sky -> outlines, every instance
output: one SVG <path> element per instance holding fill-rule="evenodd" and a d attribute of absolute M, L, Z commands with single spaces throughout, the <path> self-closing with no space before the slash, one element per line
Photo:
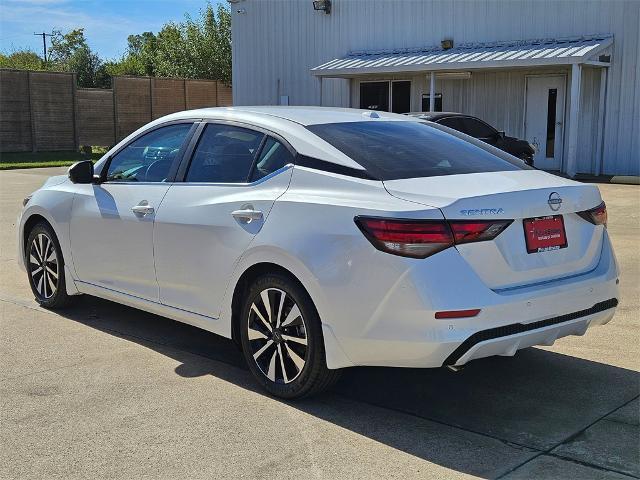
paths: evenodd
<path fill-rule="evenodd" d="M 33 36 L 33 32 L 44 32 L 49 33 L 53 30 L 67 31 L 76 28 L 85 27 L 85 35 L 91 48 L 104 59 L 117 59 L 126 51 L 127 35 L 150 31 L 156 33 L 164 23 L 171 21 L 182 21 L 186 12 L 195 18 L 206 4 L 206 0 L 22 0 L 0 0 L 0 51 L 7 54 L 16 49 L 29 48 L 42 55 L 42 36 Z M 223 0 L 211 0 L 212 5 L 227 3 Z"/>

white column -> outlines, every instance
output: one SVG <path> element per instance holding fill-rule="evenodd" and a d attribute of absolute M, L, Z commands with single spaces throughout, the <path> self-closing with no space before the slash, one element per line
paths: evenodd
<path fill-rule="evenodd" d="M 429 111 L 431 112 L 435 111 L 435 79 L 436 75 L 435 72 L 431 72 L 430 79 L 430 94 Z"/>
<path fill-rule="evenodd" d="M 595 164 L 594 174 L 599 176 L 602 172 L 603 162 L 603 143 L 605 124 L 606 95 L 608 75 L 608 67 L 601 68 L 600 90 L 599 99 L 598 122 L 597 141 L 596 145 Z"/>
<path fill-rule="evenodd" d="M 574 177 L 577 172 L 577 153 L 578 141 L 579 115 L 581 92 L 581 78 L 582 68 L 580 64 L 572 64 L 571 88 L 570 97 L 570 109 L 569 116 L 570 122 L 569 126 L 568 149 L 567 161 L 565 171 L 569 176 Z"/>
<path fill-rule="evenodd" d="M 323 106 L 323 78 L 321 75 L 319 78 L 319 106 Z"/>

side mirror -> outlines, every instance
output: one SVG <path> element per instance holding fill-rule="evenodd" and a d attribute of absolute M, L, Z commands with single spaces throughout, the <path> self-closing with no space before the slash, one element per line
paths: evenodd
<path fill-rule="evenodd" d="M 506 135 L 504 131 L 498 131 L 497 134 L 497 138 L 504 140 Z"/>
<path fill-rule="evenodd" d="M 94 182 L 94 169 L 92 161 L 87 160 L 83 161 L 77 162 L 71 166 L 68 170 L 68 176 L 72 183 L 77 184 L 89 184 Z"/>

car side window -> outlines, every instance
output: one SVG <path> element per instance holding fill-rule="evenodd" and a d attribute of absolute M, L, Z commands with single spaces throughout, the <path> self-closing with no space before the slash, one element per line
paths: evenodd
<path fill-rule="evenodd" d="M 171 167 L 177 156 L 192 126 L 192 123 L 179 123 L 158 128 L 133 141 L 113 156 L 109 163 L 105 179 L 109 182 L 162 182 L 167 180 Z"/>
<path fill-rule="evenodd" d="M 465 132 L 464 127 L 460 118 L 458 117 L 447 117 L 435 122 L 440 124 L 453 129 L 464 133 Z"/>
<path fill-rule="evenodd" d="M 256 181 L 272 173 L 290 163 L 294 163 L 294 157 L 287 148 L 280 142 L 270 137 L 268 137 L 252 172 L 250 182 Z"/>
<path fill-rule="evenodd" d="M 264 137 L 263 133 L 231 125 L 219 124 L 207 124 L 199 140 L 186 175 L 185 182 L 237 183 L 243 183 L 247 181 L 252 164 L 258 149 Z"/>
<path fill-rule="evenodd" d="M 466 117 L 463 119 L 465 127 L 465 133 L 476 138 L 488 138 L 496 135 L 497 131 L 485 123 L 472 118 Z"/>

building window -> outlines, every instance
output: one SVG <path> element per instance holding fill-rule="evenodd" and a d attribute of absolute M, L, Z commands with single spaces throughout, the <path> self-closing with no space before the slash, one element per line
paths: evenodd
<path fill-rule="evenodd" d="M 555 134 L 556 130 L 555 126 L 556 120 L 557 96 L 557 89 L 549 89 L 548 94 L 547 126 L 546 145 L 546 158 L 552 158 L 556 155 L 554 153 L 555 145 Z"/>
<path fill-rule="evenodd" d="M 360 82 L 360 108 L 370 110 L 390 111 L 396 113 L 408 113 L 411 109 L 411 81 L 387 81 L 365 82 Z"/>
<path fill-rule="evenodd" d="M 421 111 L 425 112 L 430 111 L 429 106 L 430 108 L 430 94 L 423 94 L 422 97 L 421 107 Z M 442 93 L 435 93 L 434 112 L 442 112 Z"/>

